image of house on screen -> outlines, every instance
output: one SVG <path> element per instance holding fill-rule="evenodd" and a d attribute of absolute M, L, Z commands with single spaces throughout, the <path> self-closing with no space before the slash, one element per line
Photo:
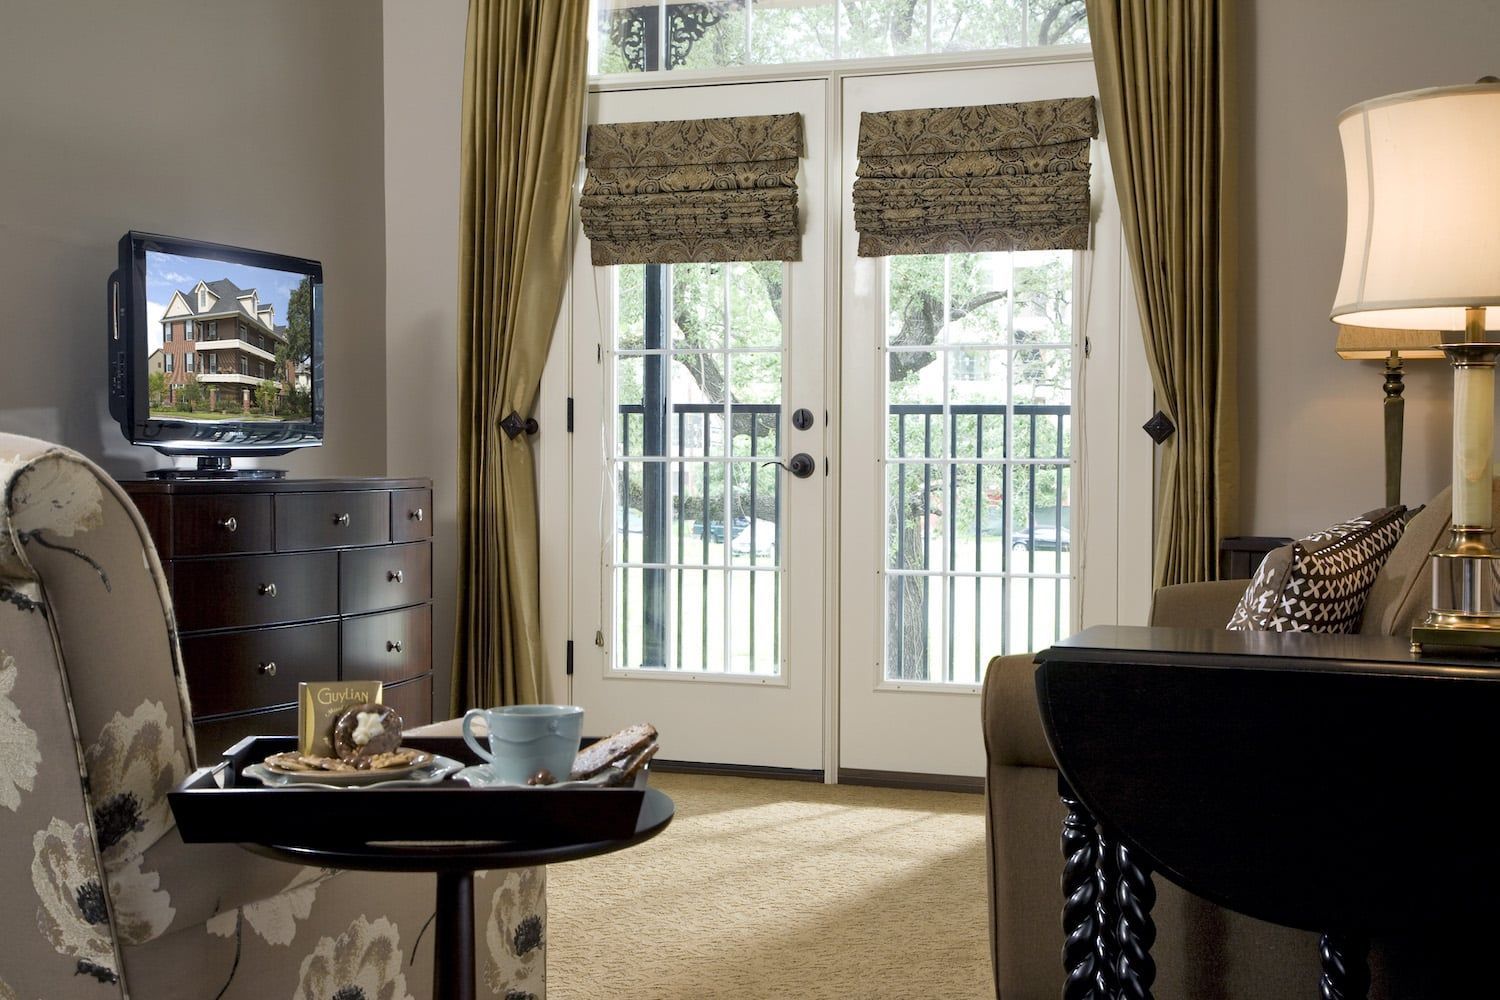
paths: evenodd
<path fill-rule="evenodd" d="M 174 291 L 161 318 L 162 344 L 159 352 L 153 352 L 148 363 L 151 370 L 164 373 L 170 405 L 183 386 L 195 380 L 208 394 L 208 405 L 211 410 L 236 403 L 247 412 L 255 402 L 255 389 L 268 379 L 298 387 L 308 376 L 290 362 L 285 362 L 286 371 L 277 371 L 277 349 L 287 344 L 287 327 L 277 325 L 274 305 L 261 302 L 256 289 L 243 289 L 226 279 L 199 282 L 190 289 Z"/>

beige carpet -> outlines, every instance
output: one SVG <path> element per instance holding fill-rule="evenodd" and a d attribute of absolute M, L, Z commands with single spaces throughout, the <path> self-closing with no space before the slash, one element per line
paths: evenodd
<path fill-rule="evenodd" d="M 629 851 L 549 868 L 548 1000 L 703 1000 L 709 998 L 800 1000 L 954 1000 L 992 996 L 986 926 L 983 796 L 659 773 L 651 781 L 674 798 L 677 818 L 661 836 Z"/>

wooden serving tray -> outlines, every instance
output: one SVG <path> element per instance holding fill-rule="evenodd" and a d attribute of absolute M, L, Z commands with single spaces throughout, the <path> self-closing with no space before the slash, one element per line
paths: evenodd
<path fill-rule="evenodd" d="M 583 844 L 633 836 L 645 794 L 644 770 L 635 788 L 580 787 L 555 789 L 518 787 L 477 788 L 449 780 L 425 787 L 269 788 L 241 775 L 243 769 L 273 753 L 296 750 L 297 737 L 250 736 L 226 750 L 220 763 L 196 770 L 167 796 L 184 843 L 253 843 L 284 846 L 339 848 L 386 841 L 494 841 L 543 846 Z M 460 738 L 412 737 L 403 744 L 472 764 L 481 762 Z"/>

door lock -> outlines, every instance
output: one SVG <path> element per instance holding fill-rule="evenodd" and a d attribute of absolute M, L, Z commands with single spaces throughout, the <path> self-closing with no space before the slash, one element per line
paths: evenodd
<path fill-rule="evenodd" d="M 795 429 L 803 431 L 810 429 L 813 425 L 815 419 L 813 414 L 808 408 L 799 408 L 794 411 L 792 415 L 792 424 Z"/>
<path fill-rule="evenodd" d="M 796 453 L 786 462 L 775 461 L 761 463 L 762 466 L 771 465 L 780 466 L 796 478 L 803 479 L 811 477 L 816 470 L 817 463 L 808 453 Z"/>

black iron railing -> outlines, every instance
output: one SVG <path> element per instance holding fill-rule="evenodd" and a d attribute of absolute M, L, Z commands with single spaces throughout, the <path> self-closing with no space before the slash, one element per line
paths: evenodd
<path fill-rule="evenodd" d="M 780 566 L 781 477 L 772 475 L 768 497 L 761 483 L 760 464 L 780 458 L 780 404 L 679 403 L 652 413 L 642 404 L 618 405 L 621 452 L 668 461 L 619 460 L 618 496 L 624 508 L 617 513 L 618 563 L 644 562 L 640 614 L 642 666 L 666 666 L 667 587 L 675 585 L 677 608 L 683 608 L 686 573 L 700 573 L 700 661 L 706 670 L 711 662 L 709 644 L 711 543 L 732 547 L 743 537 L 749 561 L 734 568 L 753 570 Z M 757 666 L 756 603 L 765 599 L 758 573 L 749 572 L 744 582 L 749 595 L 745 622 L 728 622 L 725 627 L 746 629 L 751 672 Z M 779 660 L 780 622 L 780 574 L 772 575 L 772 665 Z M 632 477 L 640 469 L 641 541 L 637 551 L 631 544 L 631 514 L 636 498 Z M 621 588 L 620 611 L 622 649 L 632 648 L 629 587 Z M 684 615 L 675 615 L 675 667 L 684 668 Z M 654 422 L 675 428 L 675 437 L 646 452 Z M 660 564 L 687 561 L 690 539 L 699 535 L 698 565 L 669 570 Z M 689 467 L 699 467 L 699 496 L 690 491 Z M 670 561 L 668 541 L 674 534 L 680 559 Z M 767 523 L 775 527 L 767 549 L 762 536 Z M 721 486 L 715 490 L 713 469 L 720 468 Z M 667 489 L 676 476 L 675 502 Z M 697 527 L 690 536 L 688 525 L 695 520 Z"/>
<path fill-rule="evenodd" d="M 1054 551 L 1058 568 L 1070 546 L 1067 510 L 1071 406 L 1063 404 L 894 404 L 889 407 L 891 461 L 897 463 L 891 500 L 900 517 L 886 525 L 892 536 L 887 614 L 890 630 L 886 676 L 893 679 L 953 680 L 956 647 L 955 588 L 974 586 L 974 662 L 984 663 L 982 580 L 999 576 L 1006 588 L 1025 585 L 1027 598 L 1026 649 L 1035 649 L 1038 625 L 1034 611 L 1038 586 L 1052 587 L 1055 608 L 1061 609 L 1067 574 L 1060 569 L 1037 575 L 1037 552 Z M 667 666 L 667 587 L 675 585 L 677 606 L 682 607 L 686 574 L 700 572 L 700 663 L 709 666 L 709 584 L 711 545 L 747 538 L 748 569 L 780 567 L 781 477 L 773 477 L 768 497 L 757 473 L 761 463 L 781 456 L 781 406 L 777 404 L 682 403 L 650 409 L 640 404 L 620 404 L 616 562 L 641 566 L 643 606 L 632 616 L 630 587 L 620 590 L 621 649 L 641 648 L 640 666 Z M 947 636 L 943 677 L 929 677 L 933 581 L 947 585 Z M 756 575 L 751 573 L 747 620 L 725 626 L 749 629 L 750 661 L 755 664 Z M 957 576 L 945 573 L 960 545 L 973 545 L 973 564 Z M 949 565 L 935 565 L 932 549 L 934 519 L 939 517 Z M 774 593 L 773 664 L 779 659 L 780 574 L 774 574 Z M 1011 649 L 1010 599 L 999 610 L 1001 651 Z M 684 666 L 684 615 L 675 615 L 675 667 Z M 999 565 L 985 564 L 984 538 L 1004 538 Z M 776 527 L 766 560 L 760 532 L 765 521 Z M 955 516 L 945 516 L 940 503 L 944 478 Z M 667 567 L 688 562 L 690 545 L 698 545 L 698 566 Z M 1046 640 L 1059 638 L 1063 625 L 1059 616 Z M 999 495 L 999 523 L 987 515 Z M 690 483 L 689 468 L 697 465 L 701 479 Z M 668 558 L 674 535 L 678 558 Z M 956 516 L 972 500 L 970 516 Z"/>
<path fill-rule="evenodd" d="M 893 532 L 887 605 L 888 634 L 886 675 L 889 679 L 954 680 L 958 636 L 956 632 L 956 587 L 971 584 L 974 590 L 973 640 L 975 664 L 985 663 L 983 579 L 1000 574 L 1006 598 L 998 609 L 1001 637 L 998 652 L 1011 650 L 1011 587 L 1026 586 L 1026 650 L 1034 649 L 1037 641 L 1035 605 L 1038 585 L 1053 588 L 1054 608 L 1061 609 L 1066 574 L 1037 577 L 1037 551 L 1054 550 L 1058 566 L 1070 545 L 1066 480 L 1069 465 L 1071 406 L 1064 404 L 893 404 L 889 408 L 893 436 L 891 460 L 898 463 L 890 501 L 899 516 L 893 524 L 887 512 L 887 530 Z M 947 624 L 942 677 L 930 676 L 932 586 L 935 580 L 947 585 Z M 948 564 L 935 566 L 931 529 L 935 515 L 940 518 Z M 999 566 L 984 563 L 984 538 L 998 536 L 1004 540 Z M 973 564 L 956 576 L 952 572 L 959 546 L 972 543 Z M 942 497 L 944 475 L 953 517 L 933 509 L 933 501 Z M 1000 498 L 998 525 L 985 516 L 993 491 Z M 962 536 L 960 510 L 971 499 L 973 506 Z M 960 467 L 973 468 L 972 483 L 960 482 Z M 1048 641 L 1061 637 L 1062 621 L 1057 620 Z M 971 498 L 960 497 L 960 490 L 972 489 Z M 958 461 L 915 462 L 922 459 L 949 459 Z"/>

